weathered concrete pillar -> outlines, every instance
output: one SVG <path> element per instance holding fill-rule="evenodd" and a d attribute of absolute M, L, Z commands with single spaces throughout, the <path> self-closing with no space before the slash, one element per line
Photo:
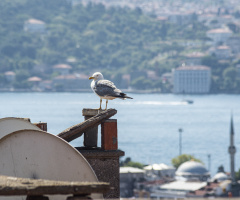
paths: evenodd
<path fill-rule="evenodd" d="M 97 147 L 98 137 L 98 126 L 95 126 L 88 130 L 89 131 L 84 132 L 84 146 L 87 147 Z M 98 114 L 99 112 L 99 110 L 97 109 L 83 109 L 82 111 L 82 115 L 83 115 L 85 120 L 86 120 Z"/>

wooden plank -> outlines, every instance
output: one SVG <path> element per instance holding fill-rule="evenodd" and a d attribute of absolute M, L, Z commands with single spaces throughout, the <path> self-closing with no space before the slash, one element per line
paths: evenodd
<path fill-rule="evenodd" d="M 59 181 L 36 179 L 21 178 L 6 176 L 0 176 L 0 196 L 4 196 L 27 195 L 31 196 L 52 195 L 61 194 L 68 195 L 66 194 L 80 195 L 84 195 L 94 193 L 103 193 L 107 192 L 110 188 L 110 187 L 109 183 L 101 182 L 77 182 Z"/>
<path fill-rule="evenodd" d="M 90 128 L 94 126 L 98 125 L 104 120 L 108 119 L 117 113 L 117 110 L 113 109 L 109 109 L 105 111 L 102 111 L 98 114 L 90 118 L 83 122 L 73 126 L 63 131 L 56 136 L 58 136 L 69 142 L 79 137 L 86 131 Z"/>

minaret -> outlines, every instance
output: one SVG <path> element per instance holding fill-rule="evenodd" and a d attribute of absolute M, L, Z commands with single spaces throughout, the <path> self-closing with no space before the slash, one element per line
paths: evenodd
<path fill-rule="evenodd" d="M 234 156 L 236 152 L 236 149 L 234 145 L 234 132 L 233 117 L 231 116 L 230 134 L 230 145 L 228 150 L 230 155 L 230 159 L 231 165 L 230 164 L 231 169 L 231 173 L 232 183 L 233 183 L 237 182 L 235 180 L 235 170 L 234 168 L 235 164 L 234 160 Z"/>

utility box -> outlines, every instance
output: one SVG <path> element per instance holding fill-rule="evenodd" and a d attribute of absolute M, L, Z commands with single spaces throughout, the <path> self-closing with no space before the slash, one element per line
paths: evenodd
<path fill-rule="evenodd" d="M 118 149 L 118 145 L 117 128 L 117 120 L 115 119 L 110 119 L 103 121 L 101 124 L 101 148 L 104 150 L 116 150 Z"/>

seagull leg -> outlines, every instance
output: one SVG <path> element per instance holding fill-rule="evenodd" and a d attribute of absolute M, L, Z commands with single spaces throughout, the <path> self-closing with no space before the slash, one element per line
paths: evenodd
<path fill-rule="evenodd" d="M 99 110 L 103 109 L 101 108 L 102 100 L 100 97 L 100 106 L 98 110 Z"/>
<path fill-rule="evenodd" d="M 106 105 L 105 110 L 107 110 L 108 98 L 106 101 Z"/>

